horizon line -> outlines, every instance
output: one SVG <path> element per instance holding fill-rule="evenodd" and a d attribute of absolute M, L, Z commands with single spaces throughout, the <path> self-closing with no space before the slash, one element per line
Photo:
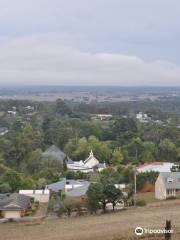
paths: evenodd
<path fill-rule="evenodd" d="M 61 84 L 63 85 L 57 84 L 51 84 L 53 85 L 48 84 L 42 85 L 44 84 L 36 85 L 22 85 L 16 84 L 18 85 L 11 84 L 13 85 L 6 84 L 8 85 L 0 85 L 0 88 L 9 87 L 116 87 L 129 88 L 133 87 L 131 88 L 146 87 L 151 87 L 155 88 L 153 87 L 159 88 L 157 87 L 165 88 L 174 87 L 172 88 L 178 87 L 179 89 L 180 85 L 180 84 L 178 85 L 105 85 L 107 84 L 103 85 L 102 84 L 100 85 L 85 85 L 81 84 L 71 85 L 67 85 Z"/>

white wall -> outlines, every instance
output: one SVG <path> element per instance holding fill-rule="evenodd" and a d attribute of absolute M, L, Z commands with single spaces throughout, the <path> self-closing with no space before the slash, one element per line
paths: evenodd
<path fill-rule="evenodd" d="M 49 202 L 50 192 L 47 188 L 46 190 L 19 190 L 19 194 L 22 194 L 28 196 L 32 198 L 34 198 L 34 200 L 39 202 L 41 203 L 45 203 Z"/>
<path fill-rule="evenodd" d="M 9 218 L 7 219 L 12 218 L 21 218 L 21 211 L 2 211 L 2 214 L 4 218 Z"/>
<path fill-rule="evenodd" d="M 83 185 L 84 184 L 78 183 L 80 184 L 72 184 L 74 185 L 70 184 L 66 184 L 65 187 L 65 191 L 68 191 L 74 189 Z"/>
<path fill-rule="evenodd" d="M 162 179 L 160 175 L 159 176 L 156 181 L 155 186 L 155 197 L 156 199 L 160 199 L 161 200 L 166 199 L 166 188 Z"/>

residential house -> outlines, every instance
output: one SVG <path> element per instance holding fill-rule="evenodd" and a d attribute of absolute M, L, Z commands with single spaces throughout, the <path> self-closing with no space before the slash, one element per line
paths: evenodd
<path fill-rule="evenodd" d="M 137 114 L 136 115 L 136 119 L 140 121 L 138 122 L 147 123 L 152 119 L 146 114 L 141 112 L 140 112 Z"/>
<path fill-rule="evenodd" d="M 15 218 L 19 218 L 23 217 L 26 213 L 28 211 L 32 208 L 31 207 L 30 197 L 21 194 L 15 193 L 11 194 L 0 194 L 0 216 L 4 218 L 11 219 Z"/>
<path fill-rule="evenodd" d="M 91 117 L 92 120 L 96 120 L 100 119 L 102 121 L 107 121 L 111 119 L 112 119 L 113 116 L 110 114 L 92 114 Z"/>
<path fill-rule="evenodd" d="M 34 111 L 35 109 L 35 107 L 33 106 L 27 105 L 29 106 L 24 107 L 24 110 L 29 111 Z"/>
<path fill-rule="evenodd" d="M 1 127 L 0 130 L 0 136 L 4 136 L 5 135 L 9 132 L 8 128 L 4 127 Z"/>
<path fill-rule="evenodd" d="M 106 164 L 104 163 L 99 163 L 99 162 L 95 157 L 92 151 L 92 149 L 89 156 L 85 161 L 80 160 L 82 161 L 75 161 L 71 163 L 67 163 L 67 167 L 68 169 L 76 172 L 77 171 L 85 172 L 85 173 L 97 171 L 97 172 L 101 172 L 102 170 L 106 168 Z"/>
<path fill-rule="evenodd" d="M 90 182 L 83 180 L 78 180 L 62 178 L 61 181 L 47 185 L 46 188 L 47 189 L 51 191 L 49 192 L 54 192 L 56 193 L 60 191 L 64 191 L 67 196 L 78 197 L 82 197 L 80 196 L 85 195 L 88 188 L 90 184 Z"/>
<path fill-rule="evenodd" d="M 180 195 L 180 172 L 167 172 L 169 173 L 162 172 L 164 173 L 160 173 L 156 181 L 155 186 L 155 198 L 158 199 L 162 199 L 160 200 L 166 199 L 171 197 L 175 197 L 179 195 Z"/>
<path fill-rule="evenodd" d="M 8 114 L 12 116 L 14 116 L 18 113 L 16 111 L 12 111 L 11 110 L 7 111 Z"/>
<path fill-rule="evenodd" d="M 91 182 L 86 180 L 78 180 L 62 178 L 61 181 L 47 185 L 46 188 L 47 189 L 51 192 L 54 193 L 56 193 L 60 191 L 64 191 L 66 195 L 66 196 L 73 197 L 83 197 L 85 196 L 89 186 Z M 115 184 L 115 187 L 121 190 L 125 190 L 126 186 L 126 184 Z M 126 197 L 127 193 L 124 192 L 123 193 Z"/>

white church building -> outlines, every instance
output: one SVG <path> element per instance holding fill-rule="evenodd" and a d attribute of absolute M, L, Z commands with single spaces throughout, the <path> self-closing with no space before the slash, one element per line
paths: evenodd
<path fill-rule="evenodd" d="M 95 158 L 93 153 L 91 149 L 91 151 L 89 157 L 84 161 L 80 160 L 82 161 L 75 161 L 72 163 L 67 164 L 67 168 L 72 171 L 78 171 L 85 172 L 85 173 L 97 171 L 100 172 L 104 169 L 106 168 L 106 164 L 104 163 L 99 163 L 99 161 Z"/>

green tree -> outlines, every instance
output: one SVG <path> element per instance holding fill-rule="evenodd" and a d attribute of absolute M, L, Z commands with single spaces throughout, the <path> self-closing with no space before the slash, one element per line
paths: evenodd
<path fill-rule="evenodd" d="M 100 203 L 102 200 L 103 192 L 103 188 L 101 184 L 99 183 L 91 183 L 87 191 L 88 203 L 89 208 L 92 213 L 96 213 L 99 208 L 100 208 Z"/>
<path fill-rule="evenodd" d="M 13 170 L 7 170 L 5 173 L 3 178 L 4 182 L 8 183 L 10 187 L 13 192 L 19 190 L 21 188 L 22 184 L 22 180 L 21 175 L 17 172 Z"/>
<path fill-rule="evenodd" d="M 36 187 L 39 189 L 44 189 L 46 186 L 48 181 L 44 178 L 39 178 L 37 182 L 36 183 Z"/>
<path fill-rule="evenodd" d="M 157 157 L 158 151 L 157 147 L 154 143 L 149 141 L 145 141 L 144 143 L 143 141 L 143 148 L 142 152 L 140 156 L 141 162 L 151 162 L 155 161 L 155 160 Z"/>
<path fill-rule="evenodd" d="M 129 141 L 131 139 L 137 135 L 137 131 L 138 131 L 137 125 L 135 120 L 131 118 L 116 118 L 114 122 L 112 127 L 112 131 L 115 139 L 121 144 L 127 144 Z"/>
<path fill-rule="evenodd" d="M 123 199 L 123 195 L 120 189 L 116 188 L 115 185 L 111 184 L 107 184 L 109 185 L 106 185 L 104 190 L 104 194 L 108 202 L 112 204 L 113 208 L 113 212 L 116 205 L 119 201 Z"/>
<path fill-rule="evenodd" d="M 67 104 L 61 99 L 57 99 L 56 101 L 56 105 L 55 109 L 56 113 L 63 115 L 68 115 L 72 113 L 70 112 L 72 112 Z"/>
<path fill-rule="evenodd" d="M 11 192 L 12 189 L 11 188 L 9 184 L 10 183 L 5 182 L 4 183 L 0 183 L 0 193 L 7 193 Z"/>
<path fill-rule="evenodd" d="M 160 153 L 159 157 L 163 160 L 171 161 L 172 162 L 176 160 L 177 158 L 177 153 L 175 144 L 170 140 L 169 139 L 166 139 L 162 140 L 159 144 L 159 155 Z"/>
<path fill-rule="evenodd" d="M 111 150 L 108 143 L 99 140 L 95 137 L 93 136 L 91 136 L 87 139 L 84 137 L 78 140 L 73 139 L 68 142 L 65 147 L 65 150 L 69 156 L 73 159 L 78 160 L 84 160 L 88 157 L 91 150 L 93 150 L 93 152 L 97 159 L 101 162 L 109 162 L 110 160 L 112 151 Z"/>
<path fill-rule="evenodd" d="M 110 163 L 111 163 L 116 166 L 122 164 L 122 163 L 124 159 L 124 158 L 123 154 L 121 150 L 115 150 L 112 154 L 112 159 L 111 157 Z"/>
<path fill-rule="evenodd" d="M 22 189 L 35 189 L 36 186 L 36 182 L 32 177 L 28 176 L 21 176 L 21 184 L 20 185 Z"/>
<path fill-rule="evenodd" d="M 32 175 L 33 174 L 36 172 L 40 171 L 40 170 L 42 167 L 42 161 L 41 159 L 42 153 L 40 149 L 37 149 L 33 151 L 29 153 L 28 153 L 24 160 L 22 164 L 22 167 L 23 171 Z"/>

